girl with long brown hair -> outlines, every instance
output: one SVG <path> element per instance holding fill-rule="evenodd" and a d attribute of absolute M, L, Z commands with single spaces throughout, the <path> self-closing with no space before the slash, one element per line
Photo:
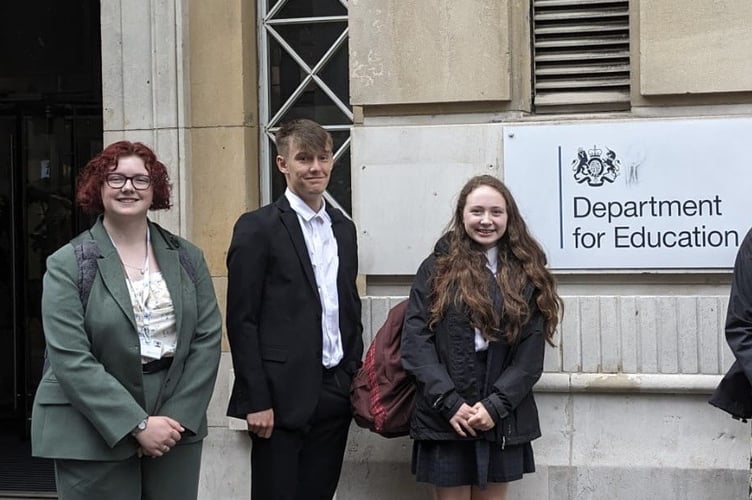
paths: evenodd
<path fill-rule="evenodd" d="M 434 485 L 436 498 L 440 500 L 502 500 L 506 498 L 507 483 L 535 470 L 531 441 L 541 435 L 532 388 L 542 373 L 545 345 L 551 343 L 563 307 L 554 278 L 547 268 L 544 251 L 530 234 L 510 191 L 499 179 L 487 174 L 470 179 L 461 190 L 448 232 L 437 242 L 434 252 L 420 265 L 411 291 L 402 338 L 403 366 L 416 377 L 419 391 L 409 433 L 414 440 L 412 468 L 417 480 Z"/>

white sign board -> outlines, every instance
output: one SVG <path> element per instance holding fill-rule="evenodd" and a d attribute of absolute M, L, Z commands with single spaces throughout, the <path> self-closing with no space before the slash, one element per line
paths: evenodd
<path fill-rule="evenodd" d="M 503 128 L 504 180 L 512 192 L 532 232 L 545 248 L 552 269 L 571 269 L 732 268 L 738 247 L 752 222 L 752 119 L 698 119 L 694 120 L 643 120 L 578 124 L 513 126 Z"/>

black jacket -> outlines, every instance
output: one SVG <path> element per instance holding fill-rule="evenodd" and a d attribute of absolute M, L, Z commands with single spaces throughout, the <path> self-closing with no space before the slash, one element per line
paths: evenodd
<path fill-rule="evenodd" d="M 749 230 L 738 251 L 735 264 L 725 326 L 726 339 L 737 360 L 721 382 L 710 400 L 710 404 L 730 413 L 733 417 L 744 419 L 752 417 L 752 386 L 750 382 L 752 375 L 752 230 Z"/>
<path fill-rule="evenodd" d="M 274 408 L 275 428 L 299 429 L 307 425 L 316 408 L 322 383 L 322 341 L 321 320 L 322 310 L 312 266 L 298 218 L 283 194 L 276 202 L 241 216 L 235 225 L 231 244 L 228 253 L 227 330 L 232 356 L 235 378 L 227 415 L 244 419 L 248 413 Z M 360 365 L 363 349 L 360 300 L 355 282 L 358 269 L 355 225 L 339 211 L 327 204 L 326 209 L 332 221 L 332 230 L 337 241 L 339 261 L 337 283 L 341 337 L 344 356 L 339 366 L 351 377 Z M 344 392 L 343 397 L 349 397 L 349 385 Z"/>
<path fill-rule="evenodd" d="M 438 250 L 421 264 L 411 290 L 402 337 L 402 362 L 404 367 L 415 376 L 418 386 L 415 409 L 411 421 L 410 436 L 420 440 L 450 440 L 463 439 L 450 427 L 449 420 L 464 402 L 472 406 L 481 400 L 497 424 L 491 431 L 478 433 L 478 438 L 508 444 L 518 444 L 531 441 L 541 435 L 536 404 L 533 397 L 532 388 L 542 374 L 545 345 L 543 318 L 535 305 L 533 288 L 530 284 L 525 292 L 533 315 L 523 328 L 518 343 L 512 346 L 504 340 L 492 341 L 489 345 L 485 380 L 477 380 L 475 374 L 474 330 L 466 314 L 459 307 L 451 306 L 433 332 L 427 326 L 430 301 L 430 285 L 437 255 L 442 250 Z M 489 271 L 489 281 L 494 278 Z"/>

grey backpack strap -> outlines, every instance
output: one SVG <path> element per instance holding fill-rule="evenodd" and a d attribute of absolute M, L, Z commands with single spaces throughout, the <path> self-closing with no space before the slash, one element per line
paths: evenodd
<path fill-rule="evenodd" d="M 196 269 L 186 249 L 181 244 L 179 238 L 160 226 L 159 224 L 153 223 L 153 224 L 158 230 L 162 236 L 172 247 L 178 251 L 179 259 L 181 265 L 188 275 L 193 283 L 196 284 Z"/>
<path fill-rule="evenodd" d="M 194 284 L 196 283 L 196 273 L 195 268 L 186 250 L 181 246 L 178 249 L 179 259 L 182 266 L 185 270 Z"/>
<path fill-rule="evenodd" d="M 78 286 L 79 296 L 85 313 L 90 293 L 97 270 L 97 260 L 100 256 L 100 252 L 96 241 L 92 239 L 81 239 L 78 236 L 72 243 L 78 267 Z M 45 347 L 44 357 L 44 361 L 42 373 L 46 372 L 49 366 L 47 350 Z"/>
<path fill-rule="evenodd" d="M 86 239 L 73 246 L 79 270 L 78 279 L 78 284 L 79 294 L 84 311 L 85 311 L 93 284 L 97 271 L 97 260 L 100 256 L 100 252 L 96 241 L 91 239 Z"/>
<path fill-rule="evenodd" d="M 79 269 L 78 282 L 78 286 L 81 302 L 85 311 L 93 284 L 95 278 L 98 270 L 97 265 L 97 260 L 100 256 L 100 251 L 97 242 L 93 239 L 80 239 L 74 246 L 74 250 Z M 192 281 L 196 283 L 196 273 L 195 268 L 187 252 L 180 244 L 179 239 L 158 225 L 154 224 L 162 235 L 172 246 L 178 250 L 179 258 L 181 265 L 186 271 Z"/>

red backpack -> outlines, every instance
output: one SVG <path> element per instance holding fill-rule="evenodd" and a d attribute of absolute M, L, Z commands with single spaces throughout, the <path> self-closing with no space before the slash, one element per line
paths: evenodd
<path fill-rule="evenodd" d="M 416 387 L 413 378 L 402 368 L 400 349 L 402 328 L 408 301 L 404 300 L 390 310 L 384 324 L 376 334 L 366 354 L 363 364 L 353 379 L 351 390 L 351 401 L 354 411 L 354 419 L 359 426 L 370 430 L 388 438 L 407 435 L 409 430 L 409 422 L 413 411 Z"/>

